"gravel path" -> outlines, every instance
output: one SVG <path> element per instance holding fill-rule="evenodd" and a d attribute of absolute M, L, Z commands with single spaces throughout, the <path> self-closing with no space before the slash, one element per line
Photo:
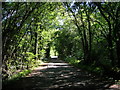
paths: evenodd
<path fill-rule="evenodd" d="M 43 63 L 42 66 L 41 66 L 37 68 L 31 73 L 27 76 L 18 80 L 15 82 L 7 86 L 5 86 L 4 85 L 3 90 L 104 90 L 109 86 L 111 81 L 108 81 L 102 80 L 87 72 L 83 71 L 82 70 L 72 66 L 67 63 L 66 63 L 61 60 L 53 59 L 48 63 Z M 114 89 L 109 89 L 112 90 Z M 107 88 L 106 90 L 108 90 Z"/>

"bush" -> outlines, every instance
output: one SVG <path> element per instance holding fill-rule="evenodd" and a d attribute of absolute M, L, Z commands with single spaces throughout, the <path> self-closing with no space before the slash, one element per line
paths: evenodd
<path fill-rule="evenodd" d="M 68 57 L 64 60 L 70 64 L 77 66 L 78 66 L 78 65 L 80 61 L 81 60 L 78 60 L 74 57 Z"/>

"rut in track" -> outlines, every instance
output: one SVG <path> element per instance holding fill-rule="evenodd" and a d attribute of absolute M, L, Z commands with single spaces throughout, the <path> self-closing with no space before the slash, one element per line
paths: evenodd
<path fill-rule="evenodd" d="M 42 66 L 41 66 L 37 68 L 31 73 L 27 76 L 22 78 L 21 79 L 14 82 L 9 85 L 3 87 L 3 90 L 101 90 L 105 88 L 109 85 L 111 81 L 108 81 L 102 80 L 87 72 L 72 66 L 67 63 L 66 63 L 61 60 L 55 59 L 51 59 L 49 63 L 43 63 Z"/>

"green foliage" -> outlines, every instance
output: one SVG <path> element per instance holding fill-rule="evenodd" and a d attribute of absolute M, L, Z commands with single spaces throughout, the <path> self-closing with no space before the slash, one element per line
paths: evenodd
<path fill-rule="evenodd" d="M 31 73 L 32 70 L 24 70 L 20 72 L 18 72 L 18 73 L 13 75 L 7 80 L 3 80 L 3 84 L 8 84 L 20 79 L 20 78 L 24 77 L 30 73 Z"/>
<path fill-rule="evenodd" d="M 112 70 L 118 73 L 120 72 L 120 68 L 116 67 L 113 67 Z"/>
<path fill-rule="evenodd" d="M 24 3 L 25 2 L 19 3 L 14 2 L 8 3 L 4 2 L 2 6 L 2 28 L 3 54 L 3 60 L 2 58 L 3 66 L 2 64 L 4 73 L 3 75 L 4 79 L 11 77 L 13 73 L 19 70 L 24 70 L 29 69 L 37 65 L 39 60 L 44 59 L 49 59 L 50 55 L 58 55 L 62 59 L 74 65 L 82 67 L 90 71 L 100 73 L 104 71 L 100 65 L 108 66 L 119 73 L 120 61 L 120 40 L 119 36 L 120 36 L 119 30 L 120 22 L 120 17 L 119 13 L 120 3 L 107 3 L 109 2 L 101 3 L 96 3 L 92 2 L 88 3 L 84 2 L 85 3 L 74 2 L 73 4 L 69 3 L 54 2 L 52 3 L 48 2 L 44 2 L 36 3 L 35 2 L 29 3 L 30 2 Z M 24 76 L 24 73 L 19 74 Z"/>
<path fill-rule="evenodd" d="M 22 77 L 24 77 L 29 74 L 32 70 L 23 70 L 23 71 L 16 74 L 12 76 L 9 80 L 17 80 Z"/>
<path fill-rule="evenodd" d="M 103 71 L 103 69 L 102 68 L 97 66 L 97 67 L 92 65 L 88 66 L 89 65 L 84 65 L 81 60 L 78 60 L 74 57 L 68 57 L 64 60 L 67 62 L 72 65 L 81 69 L 86 70 L 89 72 L 94 73 L 98 75 L 102 75 Z"/>
<path fill-rule="evenodd" d="M 81 60 L 78 60 L 74 57 L 68 57 L 64 60 L 67 62 L 73 65 L 78 65 L 80 61 Z"/>

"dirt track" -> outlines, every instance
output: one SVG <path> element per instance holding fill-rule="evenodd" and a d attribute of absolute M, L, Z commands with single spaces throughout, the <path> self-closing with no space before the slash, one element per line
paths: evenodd
<path fill-rule="evenodd" d="M 110 81 L 105 81 L 100 79 L 89 73 L 76 68 L 60 60 L 55 59 L 51 59 L 49 63 L 43 63 L 42 66 L 41 66 L 37 68 L 31 73 L 27 76 L 16 81 L 17 82 L 12 83 L 9 85 L 3 87 L 3 90 L 103 90 L 110 85 Z"/>

